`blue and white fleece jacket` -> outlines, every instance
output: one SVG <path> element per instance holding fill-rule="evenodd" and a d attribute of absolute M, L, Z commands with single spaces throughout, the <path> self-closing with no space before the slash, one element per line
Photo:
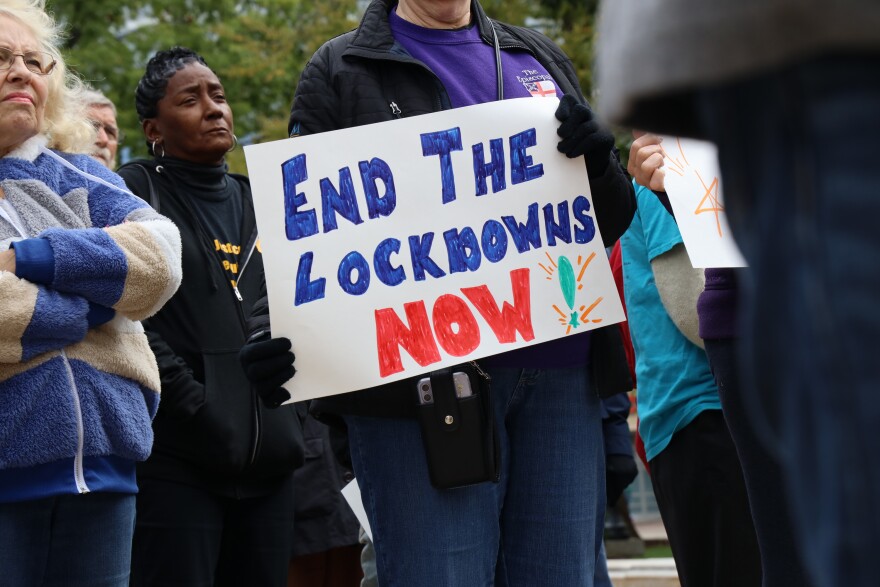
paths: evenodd
<path fill-rule="evenodd" d="M 181 282 L 181 240 L 176 226 L 129 192 L 121 178 L 88 157 L 54 152 L 46 148 L 46 138 L 37 135 L 0 160 L 0 249 L 15 248 L 16 274 L 0 271 L 0 503 L 91 491 L 136 493 L 135 462 L 147 459 L 153 443 L 152 420 L 158 407 L 160 383 L 157 365 L 139 321 L 155 313 L 174 293 Z"/>

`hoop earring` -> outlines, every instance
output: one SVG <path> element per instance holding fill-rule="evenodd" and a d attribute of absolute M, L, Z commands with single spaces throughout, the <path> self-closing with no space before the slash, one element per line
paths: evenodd
<path fill-rule="evenodd" d="M 160 142 L 159 147 L 161 147 L 161 154 L 158 154 L 156 150 L 158 140 L 153 140 L 151 144 L 151 149 L 154 156 L 165 158 L 165 151 L 164 146 Z"/>
<path fill-rule="evenodd" d="M 233 145 L 227 150 L 227 153 L 233 151 L 238 145 L 238 140 L 236 135 L 232 134 L 233 141 Z"/>

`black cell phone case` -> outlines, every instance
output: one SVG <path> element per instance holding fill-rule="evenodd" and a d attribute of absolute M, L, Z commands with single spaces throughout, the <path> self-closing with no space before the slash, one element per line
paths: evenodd
<path fill-rule="evenodd" d="M 430 372 L 434 403 L 420 405 L 418 411 L 431 483 L 435 488 L 446 489 L 466 486 L 484 482 L 497 482 L 500 475 L 500 458 L 499 445 L 490 398 L 490 387 L 488 377 L 470 364 L 465 364 Z M 453 377 L 453 372 L 465 372 L 469 377 L 473 395 L 461 398 L 457 397 Z"/>

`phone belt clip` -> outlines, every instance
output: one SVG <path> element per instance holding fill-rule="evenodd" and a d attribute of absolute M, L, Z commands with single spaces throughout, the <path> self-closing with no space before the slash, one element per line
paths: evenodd
<path fill-rule="evenodd" d="M 434 417 L 438 419 L 439 429 L 448 432 L 457 431 L 460 421 L 460 413 L 452 368 L 441 368 L 430 373 L 435 408 Z"/>

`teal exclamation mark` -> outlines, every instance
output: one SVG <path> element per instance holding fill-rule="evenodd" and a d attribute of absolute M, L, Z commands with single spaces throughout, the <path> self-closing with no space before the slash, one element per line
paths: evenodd
<path fill-rule="evenodd" d="M 569 259 L 564 256 L 560 256 L 558 260 L 558 267 L 559 281 L 562 292 L 567 305 L 572 312 L 569 324 L 576 328 L 580 325 L 577 313 L 573 311 L 575 303 L 575 297 L 577 285 L 573 267 Z"/>

